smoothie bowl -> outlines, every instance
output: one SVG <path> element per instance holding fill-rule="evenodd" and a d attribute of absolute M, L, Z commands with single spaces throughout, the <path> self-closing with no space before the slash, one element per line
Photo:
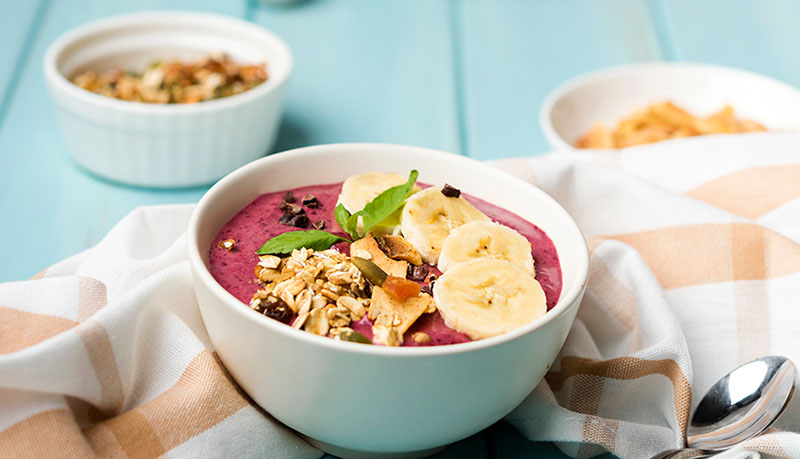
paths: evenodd
<path fill-rule="evenodd" d="M 315 445 L 336 455 L 408 453 L 419 456 L 475 433 L 500 419 L 518 405 L 542 379 L 567 336 L 585 288 L 589 255 L 581 232 L 566 212 L 548 196 L 531 185 L 478 162 L 459 156 L 416 147 L 367 144 L 340 144 L 304 148 L 267 157 L 240 168 L 213 186 L 196 207 L 188 232 L 189 254 L 200 311 L 216 351 L 234 378 L 255 401 L 277 419 L 306 436 Z"/>

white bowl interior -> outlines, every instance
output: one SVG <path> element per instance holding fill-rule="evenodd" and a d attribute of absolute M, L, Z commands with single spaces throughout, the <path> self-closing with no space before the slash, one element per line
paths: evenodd
<path fill-rule="evenodd" d="M 265 62 L 271 79 L 283 80 L 290 70 L 291 62 L 286 48 L 278 39 L 264 29 L 237 19 L 187 12 L 164 12 L 160 13 L 145 13 L 107 19 L 83 26 L 61 37 L 62 46 L 55 57 L 55 66 L 59 73 L 68 78 L 87 70 L 103 71 L 116 68 L 140 71 L 155 60 L 169 60 L 176 59 L 189 60 L 205 57 L 214 52 L 226 52 L 236 63 L 255 64 Z"/>
<path fill-rule="evenodd" d="M 479 341 L 489 343 L 499 339 L 506 340 L 527 332 L 537 324 L 564 310 L 583 288 L 588 270 L 588 255 L 584 238 L 574 221 L 555 201 L 542 191 L 523 181 L 472 159 L 422 148 L 379 144 L 335 144 L 303 148 L 261 159 L 229 175 L 212 188 L 203 199 L 190 227 L 190 239 L 194 231 L 195 239 L 190 249 L 207 267 L 209 246 L 221 227 L 240 210 L 263 193 L 307 185 L 340 182 L 352 174 L 371 171 L 386 171 L 407 175 L 412 168 L 420 170 L 419 181 L 434 184 L 448 183 L 471 195 L 478 197 L 514 213 L 537 225 L 551 238 L 557 250 L 562 270 L 562 289 L 558 306 L 530 325 L 500 336 Z M 238 304 L 234 297 L 223 290 L 206 270 L 203 274 L 207 282 L 215 284 L 217 292 Z M 427 348 L 389 349 L 395 353 L 399 351 L 423 351 Z M 457 348 L 464 345 L 439 346 L 439 348 Z M 386 349 L 369 346 L 377 351 Z M 476 345 L 477 341 L 465 345 Z"/>
<path fill-rule="evenodd" d="M 649 63 L 602 70 L 569 81 L 552 92 L 543 105 L 541 116 L 542 128 L 555 149 L 569 149 L 579 137 L 595 123 L 601 122 L 613 128 L 618 121 L 651 104 L 666 101 L 670 101 L 698 116 L 707 116 L 729 104 L 734 108 L 736 117 L 755 120 L 770 130 L 800 130 L 800 91 L 786 84 L 754 73 L 722 67 L 694 64 L 672 63 Z"/>

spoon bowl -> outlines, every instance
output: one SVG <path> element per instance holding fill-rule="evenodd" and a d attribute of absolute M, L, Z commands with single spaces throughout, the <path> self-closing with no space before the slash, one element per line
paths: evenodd
<path fill-rule="evenodd" d="M 687 448 L 667 450 L 655 455 L 650 459 L 681 459 L 709 457 L 716 451 L 725 450 L 760 434 L 777 420 L 791 401 L 794 392 L 797 369 L 790 359 L 779 356 L 767 356 L 743 364 L 726 375 L 711 387 L 700 402 L 692 417 L 687 430 Z"/>
<path fill-rule="evenodd" d="M 706 450 L 720 450 L 729 448 L 761 433 L 776 421 L 788 404 L 794 392 L 796 373 L 796 367 L 788 358 L 777 356 L 767 356 L 749 362 L 737 368 L 725 376 L 712 386 L 700 402 L 687 429 L 687 445 L 691 448 Z"/>

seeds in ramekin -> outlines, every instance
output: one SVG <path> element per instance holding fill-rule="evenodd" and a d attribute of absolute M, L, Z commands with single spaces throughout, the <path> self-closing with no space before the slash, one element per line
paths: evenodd
<path fill-rule="evenodd" d="M 105 96 L 130 101 L 164 104 L 183 103 L 193 103 L 231 96 L 251 89 L 267 80 L 266 64 L 244 65 L 235 63 L 222 53 L 192 62 L 177 61 L 155 61 L 142 71 L 126 71 L 119 68 L 100 73 L 89 70 L 72 77 L 72 82 L 83 89 Z"/>

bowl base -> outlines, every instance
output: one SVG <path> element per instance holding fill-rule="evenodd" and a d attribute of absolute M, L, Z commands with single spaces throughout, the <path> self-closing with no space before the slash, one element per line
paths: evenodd
<path fill-rule="evenodd" d="M 313 446 L 331 455 L 346 459 L 377 459 L 381 458 L 392 459 L 416 459 L 428 457 L 445 449 L 448 445 L 423 450 L 395 453 L 369 452 L 349 449 L 317 440 L 302 434 L 299 434 L 304 440 Z"/>

